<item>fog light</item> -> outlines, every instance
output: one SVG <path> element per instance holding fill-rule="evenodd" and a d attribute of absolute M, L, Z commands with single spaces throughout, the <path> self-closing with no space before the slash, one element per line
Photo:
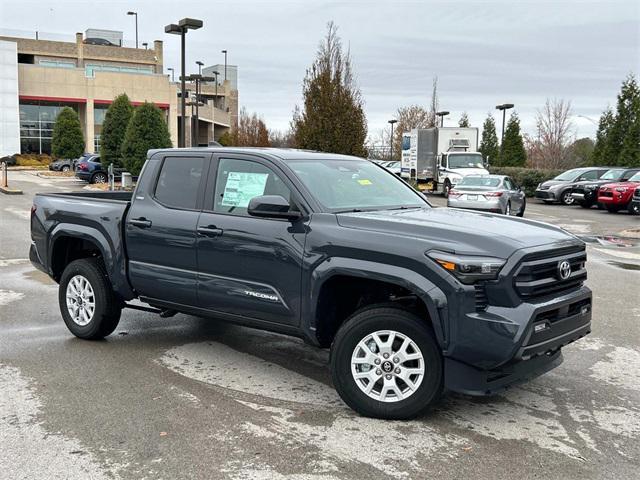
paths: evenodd
<path fill-rule="evenodd" d="M 534 333 L 538 333 L 543 331 L 550 327 L 549 326 L 547 323 L 543 323 L 534 326 Z"/>
<path fill-rule="evenodd" d="M 581 315 L 587 314 L 589 312 L 590 308 L 588 305 L 584 305 L 586 306 L 581 307 L 580 314 L 581 312 Z"/>

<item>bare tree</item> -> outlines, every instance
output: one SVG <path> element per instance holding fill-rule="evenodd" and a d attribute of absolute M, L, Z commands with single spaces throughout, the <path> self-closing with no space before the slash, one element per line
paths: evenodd
<path fill-rule="evenodd" d="M 249 115 L 244 106 L 240 112 L 238 122 L 238 128 L 232 133 L 232 144 L 238 146 L 247 146 L 266 147 L 270 146 L 269 136 L 269 132 L 263 120 L 255 113 Z"/>
<path fill-rule="evenodd" d="M 571 103 L 567 101 L 554 99 L 547 99 L 543 108 L 537 111 L 536 120 L 536 133 L 534 137 L 526 139 L 526 145 L 530 167 L 555 169 L 568 168 L 574 166 L 575 160 L 571 147 L 575 139 L 574 128 L 571 118 L 572 114 Z"/>

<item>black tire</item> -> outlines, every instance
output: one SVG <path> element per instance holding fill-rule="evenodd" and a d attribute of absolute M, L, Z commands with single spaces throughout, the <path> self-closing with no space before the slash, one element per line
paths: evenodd
<path fill-rule="evenodd" d="M 628 209 L 629 214 L 634 215 L 640 215 L 640 202 L 633 201 L 629 206 Z"/>
<path fill-rule="evenodd" d="M 63 165 L 65 166 L 62 166 L 61 170 L 62 172 L 66 172 L 70 171 L 70 167 L 67 165 Z"/>
<path fill-rule="evenodd" d="M 582 208 L 589 209 L 594 205 L 593 203 L 581 201 L 579 204 Z"/>
<path fill-rule="evenodd" d="M 423 320 L 405 309 L 381 305 L 362 309 L 353 314 L 340 328 L 331 346 L 331 368 L 333 383 L 339 395 L 347 405 L 363 416 L 385 419 L 411 419 L 421 414 L 437 401 L 443 389 L 443 362 L 440 349 L 430 327 Z M 379 330 L 393 330 L 411 339 L 418 347 L 423 357 L 424 375 L 421 382 L 415 391 L 404 399 L 391 402 L 384 402 L 368 396 L 357 384 L 351 372 L 351 359 L 358 343 L 369 335 Z M 385 382 L 381 376 L 380 381 Z"/>
<path fill-rule="evenodd" d="M 106 173 L 102 172 L 97 172 L 92 176 L 90 182 L 88 182 L 92 184 L 99 183 L 105 183 L 108 181 L 108 177 Z"/>
<path fill-rule="evenodd" d="M 503 214 L 507 216 L 511 216 L 511 204 L 509 200 L 506 206 L 505 205 L 505 209 L 503 213 Z"/>
<path fill-rule="evenodd" d="M 116 328 L 120 319 L 122 308 L 120 301 L 116 298 L 101 260 L 94 258 L 86 258 L 73 261 L 66 267 L 62 275 L 59 286 L 59 307 L 65 323 L 70 331 L 77 337 L 84 339 L 101 339 L 111 334 Z M 95 307 L 94 313 L 86 325 L 80 325 L 73 319 L 67 307 L 66 294 L 69 282 L 78 275 L 84 277 L 89 283 L 93 291 Z"/>
<path fill-rule="evenodd" d="M 606 210 L 610 213 L 618 213 L 620 209 L 620 207 L 616 205 L 612 205 L 606 204 L 605 206 Z"/>
<path fill-rule="evenodd" d="M 521 207 L 517 214 L 518 217 L 523 217 L 525 212 L 526 206 L 526 198 L 523 198 L 523 202 Z"/>
<path fill-rule="evenodd" d="M 445 180 L 443 188 L 443 194 L 444 198 L 448 198 L 450 189 L 451 189 L 451 185 L 449 181 L 450 180 Z"/>
<path fill-rule="evenodd" d="M 560 203 L 564 205 L 571 205 L 575 202 L 574 201 L 573 197 L 571 197 L 571 191 L 572 190 L 568 189 L 563 192 L 562 193 L 560 197 Z"/>

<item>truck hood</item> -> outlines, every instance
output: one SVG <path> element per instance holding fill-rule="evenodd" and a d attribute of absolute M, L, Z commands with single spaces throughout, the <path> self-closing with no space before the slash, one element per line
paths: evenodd
<path fill-rule="evenodd" d="M 486 169 L 482 168 L 450 168 L 445 170 L 447 172 L 456 174 L 461 176 L 476 175 L 487 175 L 490 173 Z"/>
<path fill-rule="evenodd" d="M 628 182 L 619 182 L 607 183 L 600 186 L 601 190 L 602 188 L 606 188 L 613 189 L 619 187 L 626 187 L 630 189 L 634 189 L 636 187 L 640 185 L 640 182 L 632 182 L 626 181 Z"/>
<path fill-rule="evenodd" d="M 519 249 L 555 243 L 580 242 L 576 237 L 557 227 L 544 223 L 521 218 L 447 208 L 416 208 L 404 210 L 386 210 L 367 212 L 356 212 L 337 214 L 337 221 L 342 227 L 365 230 L 397 236 L 399 241 L 407 237 L 417 238 L 425 241 L 425 250 L 434 249 L 444 250 L 462 254 L 487 255 L 502 258 L 507 258 Z M 389 241 L 389 246 L 393 245 L 393 241 Z"/>

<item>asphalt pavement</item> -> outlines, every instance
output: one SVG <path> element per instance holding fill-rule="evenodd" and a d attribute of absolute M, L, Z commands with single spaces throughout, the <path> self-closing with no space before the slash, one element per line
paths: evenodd
<path fill-rule="evenodd" d="M 567 479 L 637 479 L 640 466 L 640 239 L 622 237 L 640 229 L 640 217 L 529 202 L 525 217 L 559 225 L 588 241 L 588 285 L 594 290 L 593 333 L 564 349 L 565 362 L 552 372 L 496 397 L 478 398 L 448 394 L 431 413 L 411 422 L 391 422 L 362 418 L 344 406 L 333 389 L 328 368 L 328 352 L 312 348 L 295 339 L 184 315 L 166 319 L 140 311 L 124 311 L 118 330 L 104 341 L 90 342 L 77 339 L 68 332 L 58 312 L 56 284 L 28 264 L 29 210 L 36 191 L 75 191 L 83 185 L 73 179 L 42 179 L 29 172 L 10 172 L 12 185 L 25 191 L 23 196 L 0 196 L 0 479 L 305 479 L 419 478 L 462 479 L 562 478 Z M 433 204 L 442 205 L 444 199 L 433 197 Z"/>

